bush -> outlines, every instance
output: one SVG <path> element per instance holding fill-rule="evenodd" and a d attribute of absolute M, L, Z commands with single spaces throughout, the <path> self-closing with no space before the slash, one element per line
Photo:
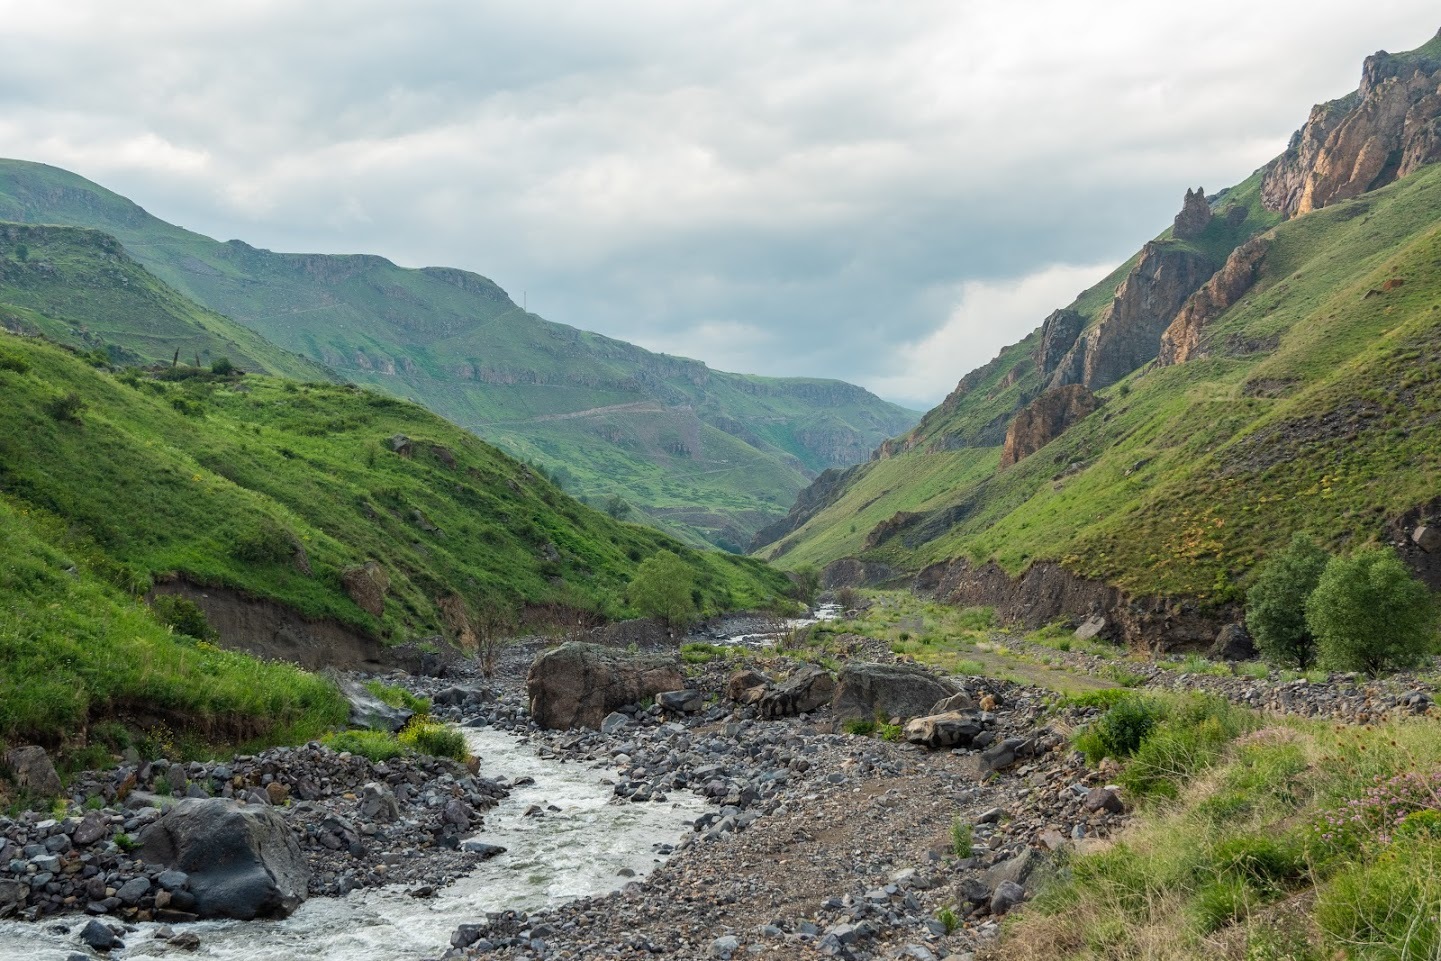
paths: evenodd
<path fill-rule="evenodd" d="M 450 726 L 417 716 L 402 730 L 399 736 L 400 743 L 420 753 L 440 757 L 445 757 L 464 762 L 468 758 L 469 753 L 463 734 Z"/>
<path fill-rule="evenodd" d="M 53 398 L 44 405 L 45 411 L 56 421 L 63 422 L 80 423 L 80 414 L 86 406 L 85 401 L 74 391 Z"/>
<path fill-rule="evenodd" d="M 1327 565 L 1328 555 L 1306 536 L 1297 534 L 1288 547 L 1275 555 L 1262 567 L 1247 596 L 1246 624 L 1262 656 L 1270 663 L 1307 669 L 1315 662 L 1316 641 L 1307 621 L 1306 606 Z"/>
<path fill-rule="evenodd" d="M 1412 576 L 1395 552 L 1388 548 L 1366 549 L 1349 558 L 1333 558 L 1328 564 L 1306 606 L 1306 623 L 1316 638 L 1322 664 L 1331 670 L 1362 671 L 1373 677 L 1393 671 L 1415 668 L 1436 648 L 1437 608 L 1426 587 Z"/>
<path fill-rule="evenodd" d="M 155 597 L 151 602 L 151 608 L 157 620 L 171 628 L 174 632 L 204 641 L 213 641 L 218 639 L 218 633 L 210 626 L 202 609 L 192 601 L 176 595 L 163 594 Z"/>
<path fill-rule="evenodd" d="M 663 550 L 653 555 L 640 565 L 627 590 L 628 601 L 645 616 L 662 619 L 672 628 L 683 628 L 696 618 L 697 610 L 692 595 L 695 580 L 692 573 L 674 552 Z"/>
<path fill-rule="evenodd" d="M 336 752 L 346 752 L 364 757 L 376 763 L 396 758 L 405 754 L 405 749 L 394 735 L 380 731 L 343 731 L 327 735 L 322 742 Z"/>
<path fill-rule="evenodd" d="M 256 526 L 237 537 L 231 551 L 236 559 L 249 564 L 279 563 L 288 560 L 294 552 L 295 541 L 292 535 L 273 520 L 262 518 Z"/>
<path fill-rule="evenodd" d="M 1254 726 L 1254 716 L 1219 697 L 1211 695 L 1195 695 L 1178 702 L 1145 737 L 1119 778 L 1120 783 L 1134 797 L 1175 797 L 1182 782 L 1219 761 L 1232 741 Z"/>
<path fill-rule="evenodd" d="M 951 829 L 951 838 L 953 854 L 960 859 L 970 858 L 973 854 L 973 830 L 972 825 L 964 821 L 959 817 L 955 817 L 952 822 Z"/>
<path fill-rule="evenodd" d="M 223 376 L 230 376 L 238 373 L 237 369 L 233 364 L 228 357 L 222 356 L 215 359 L 211 365 L 211 372 L 216 375 Z"/>
<path fill-rule="evenodd" d="M 28 362 L 25 358 L 10 353 L 0 352 L 0 371 L 9 371 L 21 374 L 25 374 L 30 370 L 30 366 Z"/>
<path fill-rule="evenodd" d="M 1115 701 L 1107 712 L 1081 732 L 1076 741 L 1076 746 L 1092 764 L 1109 757 L 1119 760 L 1129 757 L 1135 753 L 1163 716 L 1163 707 L 1152 698 L 1133 695 Z"/>

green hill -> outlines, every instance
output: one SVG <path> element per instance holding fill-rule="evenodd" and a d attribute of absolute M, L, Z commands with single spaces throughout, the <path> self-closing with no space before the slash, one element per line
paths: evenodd
<path fill-rule="evenodd" d="M 882 440 L 914 424 L 915 414 L 838 381 L 751 377 L 714 371 L 697 361 L 652 353 L 626 343 L 544 320 L 519 308 L 495 283 L 475 274 L 448 268 L 403 269 L 380 257 L 272 253 L 235 241 L 221 243 L 163 222 L 116 194 L 61 169 L 19 161 L 0 161 L 0 220 L 93 227 L 119 237 L 127 252 L 174 289 L 250 328 L 275 344 L 319 362 L 348 380 L 416 401 L 515 454 L 557 472 L 570 492 L 597 501 L 618 495 L 644 515 L 689 541 L 742 549 L 761 526 L 782 516 L 800 488 L 824 469 L 858 463 Z M 141 350 L 129 329 L 119 324 L 91 334 L 124 349 Z"/>
<path fill-rule="evenodd" d="M 832 565 L 834 578 L 901 579 L 936 564 L 922 580 L 972 600 L 989 598 L 1022 619 L 1088 614 L 1099 602 L 1134 643 L 1195 643 L 1175 626 L 1193 613 L 1228 616 L 1257 560 L 1304 530 L 1337 550 L 1378 539 L 1401 541 L 1409 524 L 1434 513 L 1441 462 L 1441 236 L 1441 169 L 1415 160 L 1428 155 L 1407 139 L 1441 119 L 1441 99 L 1413 96 L 1412 89 L 1434 90 L 1441 63 L 1423 55 L 1370 57 L 1360 92 L 1315 112 L 1296 146 L 1239 186 L 1209 199 L 1201 233 L 1179 241 L 1172 229 L 1036 332 L 969 376 L 909 434 L 883 445 L 874 460 L 813 487 L 759 552 L 785 566 Z M 1345 158 L 1381 141 L 1412 161 L 1370 171 L 1364 184 L 1326 181 Z M 1204 278 L 1174 290 L 1144 271 L 1147 259 L 1174 258 L 1177 246 L 1204 257 Z M 1143 335 L 1149 356 L 1112 378 L 1094 358 L 1120 354 L 1104 341 Z M 1126 330 L 1119 321 L 1134 319 L 1127 296 L 1174 304 Z M 1313 198 L 1309 212 L 1285 208 L 1289 183 Z M 1382 130 L 1386 113 L 1365 106 L 1395 101 L 1408 105 Z M 1407 544 L 1406 552 L 1424 573 L 1433 565 Z M 1063 357 L 1079 350 L 1091 354 L 1074 368 Z M 1067 412 L 1078 391 L 1096 400 Z M 1156 616 L 1143 625 L 1136 600 Z"/>

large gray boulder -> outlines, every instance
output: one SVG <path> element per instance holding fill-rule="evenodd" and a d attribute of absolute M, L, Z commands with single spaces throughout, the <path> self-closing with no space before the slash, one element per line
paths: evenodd
<path fill-rule="evenodd" d="M 305 900 L 310 873 L 296 839 L 285 821 L 273 808 L 256 805 L 241 805 L 226 799 L 212 798 L 198 799 L 183 799 L 140 834 L 140 856 L 147 862 L 187 873 L 190 894 L 196 899 L 192 911 L 202 918 L 230 918 L 240 920 L 287 917 Z"/>
<path fill-rule="evenodd" d="M 43 748 L 31 745 L 14 748 L 4 754 L 5 767 L 9 770 L 20 789 L 41 797 L 54 797 L 62 794 L 63 786 L 53 764 Z"/>
<path fill-rule="evenodd" d="M 413 716 L 414 712 L 408 709 L 387 704 L 368 690 L 365 686 L 354 679 L 338 675 L 331 675 L 350 706 L 349 723 L 355 727 L 394 733 L 400 731 Z"/>
<path fill-rule="evenodd" d="M 831 701 L 835 691 L 835 680 L 829 672 L 814 664 L 804 664 L 773 690 L 767 691 L 760 699 L 758 705 L 761 716 L 769 718 L 792 716 L 813 711 Z"/>
<path fill-rule="evenodd" d="M 570 642 L 543 653 L 533 661 L 527 677 L 527 689 L 532 717 L 544 728 L 568 729 L 578 726 L 599 728 L 607 715 L 623 706 L 684 688 L 685 681 L 675 657 L 657 654 L 641 654 L 588 643 Z"/>
<path fill-rule="evenodd" d="M 904 736 L 908 742 L 934 748 L 967 747 L 986 729 L 979 712 L 952 711 L 913 719 L 907 723 L 904 729 Z"/>
<path fill-rule="evenodd" d="M 846 665 L 840 673 L 833 705 L 837 729 L 848 719 L 872 720 L 878 718 L 885 720 L 895 717 L 906 719 L 930 714 L 933 706 L 957 693 L 956 688 L 944 683 L 920 667 L 895 664 L 857 663 Z"/>

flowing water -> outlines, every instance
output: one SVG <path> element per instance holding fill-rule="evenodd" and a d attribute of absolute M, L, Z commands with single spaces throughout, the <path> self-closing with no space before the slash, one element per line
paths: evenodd
<path fill-rule="evenodd" d="M 139 925 L 139 930 L 126 936 L 125 958 L 161 957 L 248 961 L 408 961 L 441 955 L 458 923 L 483 919 L 484 912 L 514 909 L 528 911 L 619 888 L 630 879 L 619 872 L 627 868 L 641 877 L 662 860 L 655 852 L 656 844 L 674 844 L 688 832 L 688 824 L 707 809 L 697 797 L 676 793 L 668 803 L 611 804 L 612 789 L 601 781 L 607 771 L 541 758 L 525 744 L 491 729 L 465 729 L 472 752 L 482 758 L 485 775 L 513 780 L 532 776 L 536 784 L 516 788 L 509 798 L 487 813 L 479 839 L 506 847 L 508 852 L 481 864 L 470 874 L 427 899 L 411 898 L 399 887 L 357 891 L 344 898 L 317 898 L 307 901 L 291 918 L 277 922 L 198 922 L 184 927 L 200 936 L 202 946 L 196 953 L 169 952 L 152 935 L 154 925 Z M 74 934 L 59 933 L 56 924 L 77 932 L 86 919 L 71 916 L 30 925 L 0 921 L 0 961 L 63 961 L 80 948 Z M 561 808 L 536 819 L 522 814 L 532 804 Z"/>
<path fill-rule="evenodd" d="M 789 619 L 781 622 L 781 629 L 758 633 L 742 633 L 722 638 L 717 641 L 722 644 L 745 646 L 755 648 L 771 647 L 793 631 L 819 622 L 839 619 L 844 613 L 837 603 L 820 604 L 808 617 Z"/>

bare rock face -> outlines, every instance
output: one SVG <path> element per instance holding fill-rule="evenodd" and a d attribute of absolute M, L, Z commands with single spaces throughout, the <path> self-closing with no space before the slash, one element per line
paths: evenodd
<path fill-rule="evenodd" d="M 1176 216 L 1173 226 L 1173 235 L 1176 239 L 1189 240 L 1199 236 L 1211 222 L 1213 214 L 1203 189 L 1199 187 L 1194 191 L 1187 189 L 1181 212 Z"/>
<path fill-rule="evenodd" d="M 383 616 L 385 599 L 389 586 L 388 574 L 380 564 L 374 561 L 368 561 L 363 564 L 345 569 L 342 573 L 342 579 L 348 595 L 362 609 L 376 617 Z"/>
<path fill-rule="evenodd" d="M 31 745 L 14 748 L 4 753 L 4 765 L 11 773 L 18 787 L 40 797 L 54 797 L 62 794 L 63 786 L 52 762 L 43 748 Z"/>
<path fill-rule="evenodd" d="M 1255 282 L 1271 240 L 1264 236 L 1251 239 L 1232 251 L 1223 267 L 1193 295 L 1189 298 L 1162 335 L 1157 361 L 1162 368 L 1207 356 L 1203 335 L 1208 325 L 1222 313 L 1240 300 Z"/>
<path fill-rule="evenodd" d="M 832 705 L 837 729 L 848 719 L 874 720 L 896 717 L 907 719 L 928 714 L 933 705 L 957 692 L 922 668 L 904 665 L 868 663 L 852 663 L 842 669 Z"/>
<path fill-rule="evenodd" d="M 1150 242 L 1144 247 L 1140 260 L 1117 289 L 1113 302 L 1102 313 L 1094 326 L 1080 337 L 1058 365 L 1048 386 L 1053 388 L 1078 383 L 1095 390 L 1111 385 L 1158 356 L 1161 337 L 1187 299 L 1215 273 L 1215 265 L 1205 256 L 1172 243 Z"/>
<path fill-rule="evenodd" d="M 1041 330 L 1041 340 L 1034 355 L 1035 362 L 1043 380 L 1051 376 L 1074 345 L 1087 322 L 1083 315 L 1073 310 L 1063 308 L 1055 311 L 1044 320 Z"/>
<path fill-rule="evenodd" d="M 532 717 L 544 728 L 568 729 L 578 726 L 598 728 L 607 715 L 623 706 L 685 687 L 685 682 L 676 659 L 664 655 L 634 653 L 593 644 L 571 642 L 542 653 L 532 664 L 526 679 Z"/>
<path fill-rule="evenodd" d="M 774 689 L 765 693 L 759 700 L 759 709 L 762 717 L 775 718 L 812 712 L 830 701 L 835 691 L 835 679 L 830 673 L 815 665 L 807 664 L 801 666 L 788 678 Z"/>
<path fill-rule="evenodd" d="M 1099 408 L 1100 401 L 1091 390 L 1081 384 L 1071 384 L 1044 393 L 1019 413 L 1012 422 L 1006 434 L 1000 464 L 1001 468 L 1009 467 L 1039 450 L 1070 427 Z"/>
<path fill-rule="evenodd" d="M 231 918 L 239 920 L 288 917 L 306 898 L 310 871 L 289 825 L 271 806 L 243 805 L 221 798 L 180 800 L 159 819 L 144 830 L 140 837 L 143 860 L 185 872 L 195 901 L 194 912 L 203 918 Z"/>
<path fill-rule="evenodd" d="M 1284 213 L 1288 217 L 1298 216 L 1379 188 L 1404 177 L 1424 165 L 1441 159 L 1441 60 L 1411 55 L 1393 56 L 1382 51 L 1366 59 L 1360 89 L 1349 96 L 1314 107 L 1306 124 L 1294 135 L 1286 152 L 1267 169 L 1262 186 L 1262 201 L 1268 209 Z"/>

